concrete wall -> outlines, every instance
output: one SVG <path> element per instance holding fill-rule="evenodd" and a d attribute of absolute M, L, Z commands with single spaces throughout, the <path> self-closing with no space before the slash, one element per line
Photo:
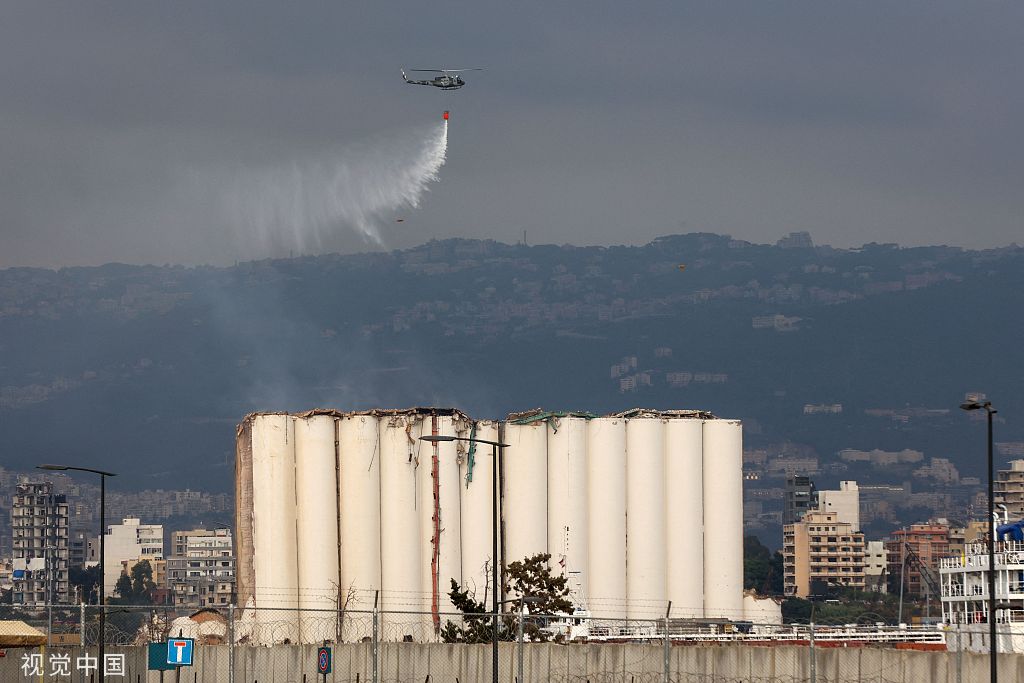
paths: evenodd
<path fill-rule="evenodd" d="M 876 648 L 816 648 L 815 653 L 817 680 L 828 683 L 885 681 L 889 683 L 949 683 L 988 680 L 988 656 L 967 653 L 927 652 Z M 604 681 L 657 680 L 663 670 L 664 648 L 659 644 L 526 644 L 524 654 L 525 681 L 599 680 Z M 673 646 L 669 652 L 673 680 L 735 680 L 788 683 L 810 680 L 810 651 L 807 647 L 777 646 L 710 645 L 706 646 Z M 380 643 L 379 681 L 451 680 L 474 681 L 490 679 L 490 646 L 404 643 Z M 317 681 L 315 665 L 316 647 L 311 645 L 281 645 L 270 647 L 234 647 L 235 683 Z M 0 662 L 0 680 L 5 682 L 45 680 L 74 681 L 86 680 L 75 669 L 75 662 L 82 653 L 81 648 L 25 649 L 10 648 Z M 326 681 L 372 681 L 372 643 L 334 646 L 334 668 Z M 195 666 L 182 669 L 180 680 L 207 683 L 228 682 L 230 649 L 226 646 L 197 647 Z M 72 677 L 50 677 L 48 664 L 45 678 L 24 676 L 22 668 L 23 653 L 43 653 L 44 665 L 50 653 L 70 653 Z M 159 672 L 147 672 L 145 647 L 109 647 L 107 653 L 125 653 L 128 675 L 107 680 L 159 682 Z M 999 655 L 999 677 L 1005 681 L 1024 681 L 1024 655 Z M 516 643 L 503 643 L 500 654 L 500 680 L 511 683 L 516 673 Z M 164 680 L 174 680 L 174 673 L 169 671 Z"/>

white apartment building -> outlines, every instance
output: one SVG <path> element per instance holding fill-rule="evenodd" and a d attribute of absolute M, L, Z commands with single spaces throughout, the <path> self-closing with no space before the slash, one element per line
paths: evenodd
<path fill-rule="evenodd" d="M 887 593 L 887 553 L 884 542 L 881 540 L 869 541 L 865 544 L 864 568 L 865 580 L 865 586 L 867 590 L 882 593 Z"/>
<path fill-rule="evenodd" d="M 104 579 L 105 595 L 112 595 L 117 582 L 121 575 L 123 561 L 137 559 L 163 559 L 164 555 L 163 525 L 141 524 L 138 518 L 128 517 L 123 519 L 121 524 L 108 525 L 104 540 L 105 570 Z M 97 539 L 96 548 L 100 547 Z"/>
<path fill-rule="evenodd" d="M 856 481 L 841 481 L 839 490 L 821 490 L 817 492 L 818 498 L 818 509 L 823 512 L 836 514 L 839 521 L 851 524 L 853 532 L 860 532 L 859 490 Z"/>

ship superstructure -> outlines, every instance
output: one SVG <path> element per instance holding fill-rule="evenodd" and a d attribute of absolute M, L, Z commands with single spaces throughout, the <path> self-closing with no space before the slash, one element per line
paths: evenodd
<path fill-rule="evenodd" d="M 989 562 L 987 541 L 966 544 L 962 554 L 941 559 L 939 565 L 943 619 L 949 631 L 958 633 L 958 637 L 947 637 L 948 648 L 988 653 L 989 649 L 989 627 L 988 578 Z M 995 565 L 997 648 L 999 652 L 1024 652 L 1024 540 L 1004 540 L 996 543 L 994 550 Z"/>

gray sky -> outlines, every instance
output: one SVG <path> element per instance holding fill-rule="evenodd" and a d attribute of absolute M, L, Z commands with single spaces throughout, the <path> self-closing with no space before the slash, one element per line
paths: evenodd
<path fill-rule="evenodd" d="M 214 3 L 6 3 L 0 22 L 0 266 L 97 264 L 110 261 L 220 263 L 272 255 L 228 226 L 211 199 L 243 169 L 279 166 L 307 158 L 367 153 L 435 123 L 442 109 L 452 110 L 448 161 L 416 210 L 401 210 L 380 225 L 385 247 L 393 249 L 453 235 L 517 241 L 526 229 L 529 243 L 636 244 L 670 232 L 714 231 L 765 243 L 793 230 L 809 230 L 817 242 L 849 247 L 871 241 L 987 247 L 1020 241 L 1024 181 L 1023 90 L 1020 86 L 1024 5 L 1010 2 L 817 2 L 585 3 L 275 3 L 225 1 Z M 398 67 L 484 66 L 462 91 L 448 93 L 402 84 Z M 319 248 L 348 251 L 372 248 L 354 230 L 341 224 Z"/>

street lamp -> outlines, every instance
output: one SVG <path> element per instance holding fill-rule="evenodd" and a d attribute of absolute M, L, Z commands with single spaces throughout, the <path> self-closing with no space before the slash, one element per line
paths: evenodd
<path fill-rule="evenodd" d="M 522 595 L 514 599 L 502 601 L 498 604 L 519 603 L 517 626 L 517 681 L 521 682 L 525 680 L 524 675 L 524 623 L 526 612 L 526 603 L 531 603 L 535 604 L 543 601 L 542 597 Z"/>
<path fill-rule="evenodd" d="M 506 448 L 509 444 L 477 438 L 440 435 L 425 435 L 418 438 L 423 441 L 434 443 L 458 441 L 487 444 L 492 446 L 492 555 L 492 660 L 492 683 L 498 683 L 499 652 L 498 647 L 498 610 L 499 606 L 498 595 L 499 578 L 498 559 L 498 540 L 497 536 L 498 522 L 498 448 Z"/>
<path fill-rule="evenodd" d="M 100 475 L 101 486 L 100 495 L 100 574 L 98 590 L 100 609 L 100 629 L 98 667 L 99 681 L 105 681 L 105 624 L 106 620 L 105 607 L 105 520 L 105 477 L 117 476 L 115 473 L 89 468 L 51 464 L 37 465 L 37 469 L 53 471 L 77 471 L 93 473 Z"/>
<path fill-rule="evenodd" d="M 988 547 L 988 612 L 990 647 L 990 683 L 997 683 L 998 678 L 997 671 L 996 615 L 995 574 L 995 558 L 996 526 L 994 522 L 994 484 L 993 455 L 993 415 L 997 413 L 990 401 L 971 400 L 961 404 L 960 408 L 967 411 L 984 409 L 987 414 L 987 455 L 988 477 L 988 521 L 992 524 Z"/>

